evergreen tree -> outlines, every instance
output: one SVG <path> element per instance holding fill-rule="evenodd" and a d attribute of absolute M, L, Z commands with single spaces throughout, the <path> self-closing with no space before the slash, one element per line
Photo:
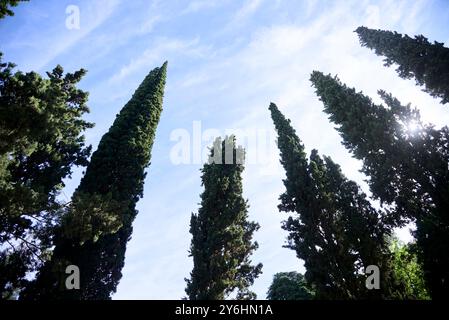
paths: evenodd
<path fill-rule="evenodd" d="M 337 125 L 345 146 L 351 151 L 356 158 L 363 161 L 362 172 L 369 177 L 369 184 L 373 195 L 395 210 L 390 210 L 388 223 L 400 227 L 405 221 L 416 220 L 417 230 L 415 234 L 426 279 L 433 298 L 447 296 L 449 289 L 449 258 L 447 254 L 447 247 L 449 243 L 449 171 L 449 131 L 447 127 L 437 130 L 431 126 L 422 124 L 417 109 L 411 109 L 410 105 L 404 106 L 396 99 L 382 91 L 378 91 L 387 106 L 374 104 L 371 99 L 342 84 L 338 79 L 315 71 L 311 76 L 311 80 L 330 120 Z"/>
<path fill-rule="evenodd" d="M 25 273 L 33 270 L 47 258 L 47 250 L 51 247 L 52 228 L 58 220 L 58 212 L 62 205 L 57 198 L 64 186 L 63 179 L 70 177 L 73 166 L 86 166 L 91 147 L 85 147 L 83 131 L 93 126 L 81 117 L 89 111 L 86 105 L 88 94 L 76 87 L 86 71 L 82 69 L 73 73 L 64 74 L 62 67 L 58 65 L 53 71 L 47 73 L 47 79 L 34 72 L 23 73 L 19 71 L 14 72 L 15 65 L 11 63 L 2 63 L 0 54 L 0 265 L 8 265 L 12 272 L 0 272 L 0 296 L 5 296 L 15 287 L 19 288 L 23 285 Z"/>
<path fill-rule="evenodd" d="M 386 66 L 391 66 L 393 63 L 398 65 L 396 70 L 401 78 L 408 79 L 415 78 L 417 84 L 425 87 L 425 91 L 436 97 L 440 98 L 443 104 L 449 102 L 449 48 L 444 47 L 444 43 L 434 42 L 432 45 L 424 35 L 419 35 L 412 38 L 407 35 L 403 35 L 396 32 L 370 29 L 365 27 L 359 27 L 356 29 L 361 45 L 374 50 L 377 55 L 385 57 L 384 61 Z"/>
<path fill-rule="evenodd" d="M 14 13 L 11 9 L 11 8 L 16 6 L 20 3 L 18 2 L 30 1 L 28 0 L 0 0 L 0 19 L 4 18 L 6 15 L 13 16 L 14 14 Z"/>
<path fill-rule="evenodd" d="M 289 232 L 287 247 L 296 251 L 298 258 L 304 260 L 306 270 L 305 277 L 314 290 L 318 299 L 342 299 L 387 298 L 392 296 L 394 289 L 392 284 L 389 263 L 388 249 L 384 238 L 391 232 L 382 222 L 382 212 L 375 210 L 357 184 L 345 178 L 340 169 L 329 157 L 321 158 L 316 150 L 312 151 L 308 161 L 302 144 L 291 125 L 289 120 L 284 117 L 275 104 L 271 103 L 269 107 L 275 127 L 278 133 L 278 146 L 280 150 L 281 162 L 286 172 L 284 183 L 286 190 L 280 197 L 281 203 L 278 209 L 285 212 L 296 212 L 298 216 L 290 216 L 282 227 Z M 365 285 L 366 278 L 364 271 L 368 265 L 377 265 L 381 271 L 381 290 L 368 290 Z"/>
<path fill-rule="evenodd" d="M 204 190 L 201 196 L 201 206 L 197 214 L 191 214 L 190 231 L 192 238 L 190 254 L 193 258 L 194 267 L 190 279 L 186 279 L 187 283 L 186 292 L 190 300 L 223 300 L 237 290 L 236 299 L 252 299 L 257 296 L 248 289 L 261 272 L 262 264 L 251 265 L 250 256 L 258 246 L 257 242 L 252 242 L 253 233 L 260 227 L 257 223 L 248 221 L 248 203 L 242 196 L 242 179 L 244 151 L 241 147 L 235 147 L 235 138 L 231 136 L 224 139 L 217 138 L 214 143 L 208 163 L 202 169 L 202 183 Z"/>
<path fill-rule="evenodd" d="M 55 247 L 51 261 L 41 269 L 36 279 L 20 297 L 24 299 L 108 299 L 115 290 L 122 275 L 126 246 L 132 232 L 132 223 L 137 213 L 135 207 L 138 199 L 142 197 L 145 174 L 144 169 L 149 165 L 154 137 L 161 113 L 167 62 L 161 67 L 150 72 L 128 102 L 120 112 L 108 132 L 102 138 L 81 181 L 72 198 L 72 202 L 62 220 L 62 225 L 56 234 Z M 77 265 L 80 271 L 80 290 L 67 290 L 65 286 L 66 275 L 65 270 L 68 265 Z"/>
<path fill-rule="evenodd" d="M 313 291 L 309 287 L 303 275 L 297 272 L 293 271 L 294 272 L 281 272 L 274 275 L 273 281 L 269 288 L 267 295 L 267 300 L 309 300 L 313 299 L 314 295 Z"/>

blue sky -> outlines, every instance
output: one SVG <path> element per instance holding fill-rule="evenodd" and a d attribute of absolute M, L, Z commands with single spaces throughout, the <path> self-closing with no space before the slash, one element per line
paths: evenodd
<path fill-rule="evenodd" d="M 128 245 L 123 276 L 114 299 L 178 299 L 184 296 L 185 280 L 193 266 L 187 252 L 190 244 L 189 223 L 191 212 L 196 212 L 201 191 L 199 154 L 209 145 L 213 135 L 233 132 L 250 137 L 240 141 L 255 158 L 247 164 L 244 176 L 244 194 L 250 205 L 250 218 L 259 222 L 261 228 L 255 236 L 260 246 L 252 260 L 264 264 L 263 273 L 253 287 L 260 298 L 264 298 L 274 273 L 284 271 L 305 271 L 293 251 L 282 248 L 286 235 L 279 223 L 288 216 L 277 211 L 278 197 L 283 190 L 282 180 L 284 174 L 278 160 L 278 152 L 273 142 L 275 134 L 268 110 L 269 101 L 276 102 L 283 113 L 289 117 L 308 150 L 316 148 L 339 163 L 347 176 L 359 182 L 368 193 L 359 164 L 340 144 L 341 140 L 326 116 L 308 81 L 310 73 L 315 70 L 339 75 L 342 81 L 363 91 L 377 101 L 376 91 L 384 88 L 405 103 L 410 102 L 419 108 L 425 121 L 441 126 L 449 123 L 449 112 L 408 80 L 399 79 L 393 69 L 383 67 L 381 59 L 365 48 L 360 47 L 354 30 L 360 25 L 397 31 L 411 35 L 423 34 L 431 40 L 449 43 L 449 2 L 443 1 L 384 0 L 380 1 L 356 0 L 352 1 L 220 0 L 165 1 L 85 0 L 32 0 L 15 8 L 16 15 L 0 20 L 0 49 L 4 54 L 4 60 L 15 62 L 22 71 L 34 70 L 43 73 L 60 63 L 67 72 L 86 67 L 88 73 L 79 86 L 90 92 L 89 105 L 92 112 L 85 117 L 97 125 L 86 133 L 87 142 L 95 147 L 120 110 L 149 71 L 169 60 L 164 108 L 152 153 L 152 162 L 146 179 L 144 196 L 138 204 L 139 214 L 134 223 L 134 233 Z M 189 139 L 190 154 L 188 164 L 177 164 L 172 160 L 179 132 Z M 74 4 L 80 9 L 80 29 L 66 29 L 66 7 Z M 68 198 L 79 182 L 81 171 L 76 169 L 64 192 Z M 400 238 L 409 239 L 407 230 L 399 230 Z"/>

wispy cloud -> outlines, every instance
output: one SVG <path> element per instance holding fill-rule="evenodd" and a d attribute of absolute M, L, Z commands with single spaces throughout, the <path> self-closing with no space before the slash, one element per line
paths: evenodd
<path fill-rule="evenodd" d="M 183 40 L 175 39 L 161 38 L 149 48 L 125 65 L 115 74 L 109 79 L 108 83 L 117 83 L 134 74 L 138 70 L 147 70 L 156 64 L 166 59 L 174 53 L 180 53 L 184 56 L 192 56 L 201 57 L 206 55 L 207 48 L 199 46 L 199 37 L 192 40 Z"/>
<path fill-rule="evenodd" d="M 40 70 L 51 62 L 57 57 L 69 49 L 74 47 L 75 44 L 87 36 L 101 25 L 112 16 L 120 3 L 120 0 L 100 0 L 94 1 L 88 3 L 80 9 L 81 25 L 79 30 L 65 30 L 61 33 L 59 28 L 51 41 L 51 45 L 49 45 L 49 50 L 43 55 L 35 59 L 34 69 Z"/>
<path fill-rule="evenodd" d="M 222 32 L 226 32 L 237 29 L 246 23 L 249 18 L 259 9 L 264 0 L 246 0 L 244 4 L 235 12 L 230 20 L 227 24 L 223 29 Z"/>
<path fill-rule="evenodd" d="M 141 34 L 140 35 L 149 33 L 153 31 L 154 27 L 158 22 L 162 21 L 162 17 L 160 16 L 152 16 L 154 17 L 150 17 L 145 21 L 143 22 L 138 29 L 137 34 Z"/>
<path fill-rule="evenodd" d="M 193 0 L 195 1 L 190 1 L 186 8 L 180 12 L 183 14 L 195 13 L 202 10 L 213 8 L 223 5 L 228 1 L 224 0 Z"/>
<path fill-rule="evenodd" d="M 247 0 L 243 6 L 236 12 L 232 20 L 235 24 L 247 18 L 253 14 L 260 6 L 262 4 L 263 0 Z"/>

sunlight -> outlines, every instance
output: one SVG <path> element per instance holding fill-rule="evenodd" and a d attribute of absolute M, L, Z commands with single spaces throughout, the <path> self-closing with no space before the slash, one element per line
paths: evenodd
<path fill-rule="evenodd" d="M 412 135 L 416 133 L 419 130 L 420 126 L 420 125 L 418 121 L 413 120 L 405 124 L 406 132 Z"/>

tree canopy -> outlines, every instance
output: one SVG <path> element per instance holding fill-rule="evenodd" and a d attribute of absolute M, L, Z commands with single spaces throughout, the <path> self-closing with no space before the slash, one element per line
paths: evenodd
<path fill-rule="evenodd" d="M 397 65 L 396 70 L 400 77 L 406 79 L 415 78 L 417 84 L 425 87 L 425 91 L 429 93 L 434 97 L 441 99 L 441 103 L 445 104 L 449 102 L 449 48 L 444 47 L 444 43 L 435 42 L 431 44 L 427 38 L 422 35 L 415 36 L 414 38 L 396 32 L 381 30 L 370 29 L 365 27 L 358 27 L 356 30 L 362 45 L 374 50 L 377 55 L 385 57 L 384 61 L 386 66 Z"/>
<path fill-rule="evenodd" d="M 314 295 L 313 291 L 309 288 L 305 279 L 303 275 L 295 271 L 291 272 L 281 272 L 274 275 L 272 283 L 269 288 L 267 294 L 267 300 L 308 300 L 313 299 Z"/>

